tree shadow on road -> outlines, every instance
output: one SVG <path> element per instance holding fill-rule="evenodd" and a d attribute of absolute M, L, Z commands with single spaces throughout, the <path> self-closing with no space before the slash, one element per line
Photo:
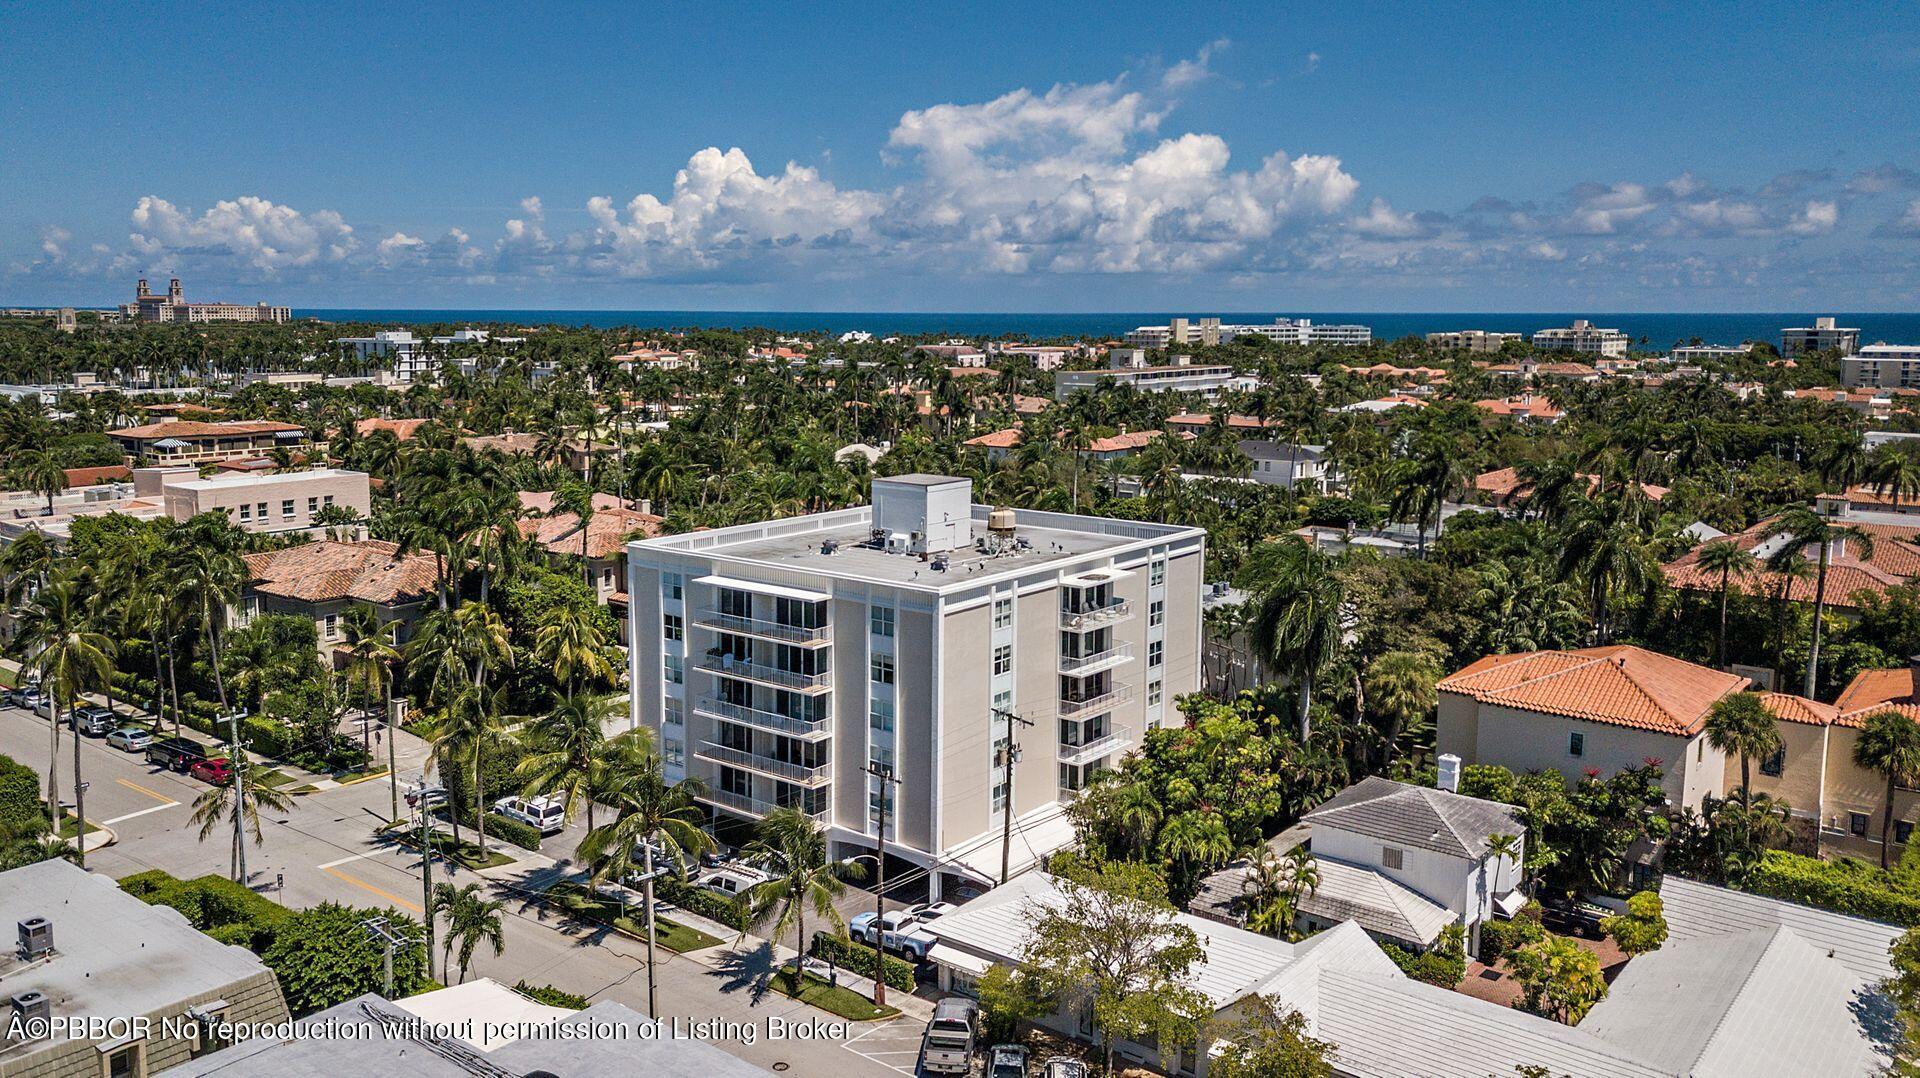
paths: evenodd
<path fill-rule="evenodd" d="M 770 979 L 776 967 L 772 944 L 762 940 L 757 946 L 745 949 L 717 949 L 714 953 L 715 964 L 711 974 L 722 979 L 721 990 L 725 995 L 745 991 L 752 1005 L 758 1005 L 771 992 Z"/>

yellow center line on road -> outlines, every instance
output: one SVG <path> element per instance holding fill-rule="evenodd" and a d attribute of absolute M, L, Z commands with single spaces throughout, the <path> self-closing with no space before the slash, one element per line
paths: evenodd
<path fill-rule="evenodd" d="M 379 896 L 398 906 L 418 914 L 423 912 L 422 907 L 381 888 L 340 870 L 335 867 L 325 867 L 323 871 L 355 886 Z"/>
<path fill-rule="evenodd" d="M 121 785 L 151 797 L 167 806 L 178 804 L 177 801 L 123 778 L 114 780 Z"/>

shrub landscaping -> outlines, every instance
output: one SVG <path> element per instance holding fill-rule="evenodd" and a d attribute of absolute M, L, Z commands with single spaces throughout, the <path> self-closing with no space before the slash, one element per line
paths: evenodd
<path fill-rule="evenodd" d="M 546 893 L 554 903 L 569 915 L 606 925 L 641 940 L 647 938 L 644 910 L 628 905 L 624 914 L 620 903 L 577 883 L 560 883 Z M 656 916 L 656 940 L 659 945 L 678 954 L 720 945 L 723 941 L 709 934 L 666 918 Z"/>
<path fill-rule="evenodd" d="M 809 952 L 812 956 L 830 961 L 837 966 L 859 975 L 873 977 L 876 951 L 872 946 L 823 932 L 815 933 Z M 914 967 L 904 960 L 890 956 L 882 956 L 885 980 L 889 987 L 911 992 L 915 987 L 916 980 Z"/>
<path fill-rule="evenodd" d="M 699 888 L 680 880 L 668 877 L 655 882 L 655 892 L 657 897 L 697 915 L 717 922 L 739 931 L 746 931 L 749 911 L 737 900 Z"/>
<path fill-rule="evenodd" d="M 1759 866 L 1747 877 L 1743 888 L 1754 893 L 1908 927 L 1920 926 L 1920 868 L 1903 862 L 1897 870 L 1887 871 L 1853 857 L 1827 861 L 1773 849 L 1764 855 Z"/>

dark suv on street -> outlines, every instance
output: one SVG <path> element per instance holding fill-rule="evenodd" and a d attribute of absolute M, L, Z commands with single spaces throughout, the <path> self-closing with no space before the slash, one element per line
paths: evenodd
<path fill-rule="evenodd" d="M 156 741 L 146 749 L 146 760 L 176 772 L 185 773 L 196 763 L 207 758 L 206 747 L 185 737 L 171 737 Z"/>

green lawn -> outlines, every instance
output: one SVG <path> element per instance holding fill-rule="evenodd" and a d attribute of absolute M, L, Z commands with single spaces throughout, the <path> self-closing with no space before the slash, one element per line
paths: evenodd
<path fill-rule="evenodd" d="M 250 780 L 259 786 L 271 789 L 276 789 L 295 782 L 297 778 L 277 769 L 258 774 L 253 774 Z"/>
<path fill-rule="evenodd" d="M 835 987 L 813 974 L 804 974 L 796 987 L 794 969 L 784 968 L 775 973 L 770 983 L 773 990 L 841 1017 L 856 1021 L 869 1021 L 897 1016 L 901 1012 L 891 1007 L 877 1007 L 867 998 L 843 987 Z"/>
<path fill-rule="evenodd" d="M 59 838 L 72 838 L 76 834 L 78 820 L 70 813 L 64 812 L 59 831 Z M 102 829 L 90 819 L 87 824 L 86 830 L 89 835 Z"/>
<path fill-rule="evenodd" d="M 641 940 L 646 938 L 645 910 L 630 906 L 626 915 L 621 914 L 620 903 L 595 894 L 578 883 L 560 883 L 550 889 L 548 894 L 561 909 L 573 916 L 603 924 Z M 662 917 L 656 917 L 656 940 L 659 946 L 678 954 L 720 945 L 724 941 L 707 933 Z"/>
<path fill-rule="evenodd" d="M 445 856 L 451 856 L 459 863 L 470 870 L 490 868 L 512 863 L 513 858 L 495 851 L 487 851 L 483 859 L 479 846 L 463 839 L 456 845 L 451 834 L 435 830 L 431 834 L 431 842 L 436 853 Z M 402 845 L 409 849 L 419 850 L 418 834 L 412 830 L 395 829 L 388 832 Z"/>
<path fill-rule="evenodd" d="M 0 665 L 0 686 L 7 688 L 14 688 L 19 686 L 19 674 L 17 670 Z"/>

